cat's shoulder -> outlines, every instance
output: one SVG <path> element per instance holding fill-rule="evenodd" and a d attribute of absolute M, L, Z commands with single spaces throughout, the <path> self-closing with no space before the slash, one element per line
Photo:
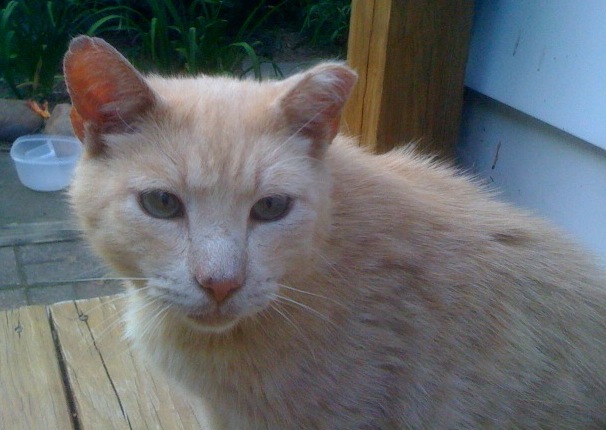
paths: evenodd
<path fill-rule="evenodd" d="M 444 187 L 450 189 L 454 188 L 463 193 L 479 193 L 483 195 L 492 194 L 480 180 L 468 172 L 457 167 L 453 161 L 440 157 L 435 154 L 428 154 L 422 151 L 416 143 L 404 144 L 382 154 L 375 154 L 368 148 L 359 145 L 358 141 L 354 138 L 342 135 L 338 135 L 334 141 L 330 152 L 332 159 L 331 164 L 341 171 L 355 170 L 361 174 L 370 174 L 385 181 L 404 181 L 409 185 L 438 190 Z"/>

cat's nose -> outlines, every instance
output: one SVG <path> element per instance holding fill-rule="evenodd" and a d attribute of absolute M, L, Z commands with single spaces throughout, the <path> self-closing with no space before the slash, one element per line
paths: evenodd
<path fill-rule="evenodd" d="M 234 292 L 241 287 L 241 282 L 234 279 L 219 279 L 207 278 L 202 280 L 197 279 L 199 284 L 201 288 L 208 292 L 214 298 L 217 303 L 221 303 Z"/>

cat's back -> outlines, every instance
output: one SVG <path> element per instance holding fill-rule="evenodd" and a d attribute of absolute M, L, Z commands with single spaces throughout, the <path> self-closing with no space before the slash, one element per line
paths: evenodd
<path fill-rule="evenodd" d="M 354 226 L 362 233 L 389 232 L 397 242 L 412 241 L 411 248 L 418 252 L 431 252 L 440 255 L 442 265 L 450 260 L 474 260 L 486 264 L 499 261 L 502 265 L 515 264 L 517 271 L 523 271 L 525 260 L 528 264 L 527 269 L 540 273 L 556 271 L 568 277 L 570 283 L 576 278 L 598 294 L 606 294 L 606 281 L 603 268 L 571 236 L 552 224 L 528 212 L 501 201 L 496 193 L 483 185 L 480 181 L 444 162 L 422 154 L 413 147 L 397 149 L 382 155 L 375 155 L 357 146 L 356 141 L 339 135 L 331 147 L 327 159 L 333 178 L 333 202 L 338 225 Z"/>
<path fill-rule="evenodd" d="M 379 341 L 374 359 L 378 367 L 387 366 L 400 377 L 401 391 L 397 397 L 404 400 L 398 406 L 407 418 L 416 417 L 418 425 L 458 428 L 501 423 L 500 427 L 551 428 L 595 428 L 606 423 L 606 284 L 603 272 L 589 256 L 556 228 L 497 200 L 474 181 L 407 149 L 376 157 L 351 146 L 351 142 L 337 139 L 329 158 L 333 171 L 337 237 L 334 244 L 342 249 L 341 260 L 348 268 L 359 267 L 353 277 L 365 291 L 363 302 L 372 317 L 359 322 L 358 330 Z M 431 424 L 423 420 L 432 416 Z"/>

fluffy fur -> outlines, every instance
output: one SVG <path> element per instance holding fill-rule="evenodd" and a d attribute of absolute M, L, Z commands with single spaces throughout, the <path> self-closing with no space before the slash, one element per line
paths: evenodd
<path fill-rule="evenodd" d="M 81 37 L 73 41 L 65 62 L 67 84 L 74 102 L 73 125 L 87 149 L 70 192 L 74 207 L 93 247 L 122 275 L 131 294 L 126 317 L 127 333 L 138 353 L 207 402 L 213 429 L 576 428 L 604 428 L 606 421 L 606 281 L 596 264 L 562 234 L 543 222 L 499 202 L 467 178 L 408 149 L 373 156 L 336 132 L 340 113 L 356 75 L 340 64 L 325 64 L 281 82 L 256 82 L 214 77 L 184 78 L 144 77 L 102 40 Z M 180 198 L 184 214 L 170 219 L 153 218 L 141 208 L 139 195 L 146 190 L 164 190 Z M 261 222 L 250 218 L 251 207 L 261 198 L 278 194 L 293 197 L 291 212 L 277 221 Z M 238 281 L 238 289 L 219 303 L 200 285 L 200 275 Z"/>

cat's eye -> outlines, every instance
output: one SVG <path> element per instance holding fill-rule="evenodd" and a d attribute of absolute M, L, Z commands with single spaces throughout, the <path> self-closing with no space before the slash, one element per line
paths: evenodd
<path fill-rule="evenodd" d="M 174 194 L 160 190 L 151 190 L 140 193 L 139 201 L 142 208 L 146 213 L 155 218 L 168 219 L 178 217 L 183 215 L 183 207 L 181 201 Z"/>
<path fill-rule="evenodd" d="M 253 206 L 250 213 L 251 218 L 258 221 L 276 221 L 284 217 L 289 211 L 292 205 L 292 200 L 289 196 L 281 195 L 271 195 L 258 200 Z"/>

